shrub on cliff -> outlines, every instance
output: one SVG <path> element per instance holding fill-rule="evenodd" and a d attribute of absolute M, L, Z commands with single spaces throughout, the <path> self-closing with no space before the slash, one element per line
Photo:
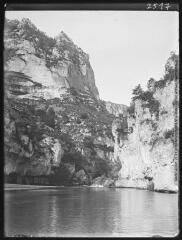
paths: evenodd
<path fill-rule="evenodd" d="M 143 101 L 142 106 L 142 107 L 146 107 L 150 109 L 151 114 L 155 114 L 158 118 L 159 114 L 159 101 L 154 98 L 153 96 L 153 92 L 148 90 L 147 91 L 143 91 L 140 85 L 140 84 L 134 88 L 133 91 L 133 99 L 132 97 L 133 102 L 138 99 L 139 100 Z M 129 111 L 133 111 L 132 107 L 133 108 L 134 108 L 131 103 L 131 106 L 129 110 Z M 153 82 L 153 79 L 152 80 Z"/>
<path fill-rule="evenodd" d="M 149 108 L 149 110 L 151 114 L 155 114 L 157 118 L 158 116 L 159 118 L 159 108 L 160 104 L 158 100 L 157 100 L 152 97 L 148 99 L 147 98 L 146 103 L 143 103 L 142 106 L 145 107 Z"/>
<path fill-rule="evenodd" d="M 166 85 L 166 80 L 165 79 L 161 79 L 158 81 L 156 81 L 155 86 L 157 88 L 164 88 Z"/>

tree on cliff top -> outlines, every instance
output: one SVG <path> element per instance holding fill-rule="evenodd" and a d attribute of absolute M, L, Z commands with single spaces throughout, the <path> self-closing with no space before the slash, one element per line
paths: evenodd
<path fill-rule="evenodd" d="M 133 94 L 132 100 L 134 101 L 140 97 L 143 93 L 143 90 L 140 84 L 139 84 L 133 89 L 132 96 Z"/>

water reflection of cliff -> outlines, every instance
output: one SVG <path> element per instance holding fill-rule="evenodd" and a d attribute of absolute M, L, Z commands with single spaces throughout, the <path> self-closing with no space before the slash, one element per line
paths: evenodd
<path fill-rule="evenodd" d="M 58 190 L 25 191 L 17 194 L 12 192 L 5 195 L 6 204 L 5 209 L 5 228 L 7 233 L 9 232 L 13 234 L 17 233 L 30 234 L 34 236 L 92 236 L 102 236 L 106 235 L 123 236 L 149 236 L 156 235 L 169 236 L 174 236 L 177 231 L 178 222 L 177 215 L 178 208 L 177 203 L 177 195 L 173 194 L 165 194 L 133 189 L 115 189 L 93 188 L 63 188 Z"/>

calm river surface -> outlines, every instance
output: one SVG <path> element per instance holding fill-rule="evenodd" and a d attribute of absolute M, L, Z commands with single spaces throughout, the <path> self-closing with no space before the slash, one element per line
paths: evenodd
<path fill-rule="evenodd" d="M 178 195 L 152 192 L 148 191 L 132 189 L 109 189 L 105 188 L 69 187 L 60 187 L 60 188 L 32 190 L 5 191 L 4 216 L 5 232 L 6 236 L 10 236 L 14 234 L 28 234 L 34 236 L 124 236 L 151 236 L 155 235 L 168 236 L 175 236 L 178 232 Z"/>

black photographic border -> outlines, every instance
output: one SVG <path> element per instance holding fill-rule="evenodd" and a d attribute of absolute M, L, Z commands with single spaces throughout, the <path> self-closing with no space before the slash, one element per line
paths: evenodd
<path fill-rule="evenodd" d="M 0 15 L 1 19 L 1 43 L 2 43 L 1 47 L 2 51 L 0 56 L 2 60 L 0 65 L 1 69 L 1 86 L 0 90 L 1 104 L 1 135 L 2 139 L 1 144 L 1 155 L 2 157 L 0 162 L 1 166 L 0 182 L 1 184 L 1 212 L 0 218 L 1 226 L 1 239 L 11 239 L 11 237 L 5 237 L 4 234 L 4 179 L 4 144 L 3 146 L 4 138 L 4 120 L 3 116 L 4 98 L 4 91 L 3 78 L 4 80 L 3 71 L 3 48 L 4 50 L 3 41 L 4 23 L 5 15 L 5 11 L 29 11 L 27 10 L 36 11 L 49 11 L 60 10 L 67 11 L 65 10 L 74 11 L 85 11 L 83 10 L 97 11 L 101 10 L 108 11 L 119 11 L 117 10 L 126 11 L 160 11 L 159 9 L 151 10 L 153 9 L 147 10 L 147 4 L 162 3 L 169 3 L 171 7 L 167 10 L 163 11 L 179 11 L 179 41 L 181 39 L 180 34 L 182 33 L 181 20 L 181 8 L 180 1 L 130 1 L 102 1 L 89 1 L 67 0 L 55 1 L 25 0 L 4 0 L 1 2 L 3 11 Z M 179 161 L 179 191 L 178 195 L 179 217 L 179 234 L 173 238 L 182 239 L 181 228 L 180 229 L 181 223 L 181 188 L 180 180 L 181 170 L 181 165 L 180 158 L 181 154 L 180 143 L 181 136 L 180 132 L 181 128 L 181 114 L 179 116 L 179 133 L 178 145 L 179 147 L 178 151 Z M 181 113 L 181 94 L 180 95 L 181 87 L 180 79 L 181 73 L 181 68 L 179 65 L 179 105 L 180 107 L 179 112 Z M 180 41 L 179 42 L 179 61 L 180 63 L 181 50 Z M 117 236 L 112 238 L 118 238 Z"/>

